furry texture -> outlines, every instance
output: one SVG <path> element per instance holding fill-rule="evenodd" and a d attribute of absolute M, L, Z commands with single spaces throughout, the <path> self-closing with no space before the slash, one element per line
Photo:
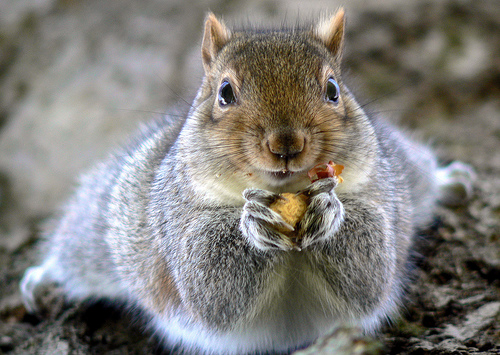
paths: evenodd
<path fill-rule="evenodd" d="M 370 332 L 396 313 L 407 278 L 406 266 L 414 232 L 429 222 L 440 192 L 452 184 L 471 185 L 466 166 L 460 165 L 450 170 L 439 170 L 431 150 L 413 142 L 392 127 L 366 115 L 342 81 L 339 62 L 343 45 L 344 16 L 342 11 L 311 30 L 231 32 L 211 14 L 206 21 L 202 52 L 206 76 L 185 122 L 167 117 L 144 132 L 130 147 L 114 155 L 82 180 L 80 188 L 68 205 L 56 229 L 48 233 L 43 264 L 28 269 L 20 287 L 28 309 L 35 310 L 37 287 L 47 282 L 59 282 L 69 299 L 106 299 L 129 302 L 151 315 L 151 328 L 170 346 L 178 346 L 187 353 L 239 354 L 262 351 L 289 351 L 308 343 L 340 323 L 355 324 Z M 306 215 L 297 227 L 302 237 L 300 251 L 292 248 L 286 236 L 277 231 L 284 221 L 268 207 L 280 192 L 306 190 L 311 197 Z M 342 185 L 333 177 L 309 184 L 306 172 L 315 165 L 331 160 L 345 166 Z M 232 91 L 220 92 L 225 81 Z"/>

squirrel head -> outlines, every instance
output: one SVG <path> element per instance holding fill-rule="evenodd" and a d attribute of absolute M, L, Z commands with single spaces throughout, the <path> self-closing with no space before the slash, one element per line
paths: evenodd
<path fill-rule="evenodd" d="M 307 171 L 317 164 L 331 160 L 346 166 L 347 171 L 350 164 L 360 164 L 361 160 L 354 154 L 359 141 L 371 130 L 361 128 L 369 123 L 341 79 L 340 66 L 343 51 L 345 19 L 344 10 L 340 9 L 333 15 L 308 28 L 298 29 L 232 31 L 211 13 L 207 15 L 201 51 L 205 77 L 188 119 L 189 134 L 195 134 L 190 149 L 202 160 L 210 161 L 204 181 L 211 181 L 210 176 L 215 174 L 224 186 L 237 185 L 235 191 L 251 186 L 279 192 L 296 190 L 308 184 Z"/>

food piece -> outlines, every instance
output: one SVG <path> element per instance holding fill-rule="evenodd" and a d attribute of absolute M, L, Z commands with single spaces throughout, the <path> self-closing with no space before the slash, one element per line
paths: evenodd
<path fill-rule="evenodd" d="M 283 220 L 295 228 L 297 224 L 303 217 L 307 209 L 307 196 L 303 194 L 284 193 L 280 195 L 282 198 L 276 200 L 270 207 L 271 209 L 280 214 Z"/>
<path fill-rule="evenodd" d="M 292 193 L 283 193 L 279 195 L 283 198 L 277 199 L 270 207 L 274 211 L 281 215 L 284 221 L 295 228 L 306 212 L 308 205 L 308 196 L 303 193 L 294 194 Z M 316 165 L 307 173 L 312 183 L 321 179 L 332 177 L 337 177 L 340 183 L 344 180 L 339 176 L 344 169 L 343 165 L 336 164 L 331 161 L 330 162 Z M 285 234 L 298 238 L 295 232 L 291 232 L 285 228 L 279 231 Z"/>
<path fill-rule="evenodd" d="M 343 183 L 343 178 L 339 176 L 342 172 L 344 168 L 344 165 L 336 164 L 332 161 L 330 161 L 326 164 L 322 163 L 317 165 L 310 170 L 309 169 L 308 175 L 312 183 L 313 182 L 325 178 L 334 177 L 338 177 L 339 183 Z"/>

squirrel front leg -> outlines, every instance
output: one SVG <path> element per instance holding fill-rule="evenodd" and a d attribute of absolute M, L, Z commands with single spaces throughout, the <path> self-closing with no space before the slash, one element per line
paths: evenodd
<path fill-rule="evenodd" d="M 241 213 L 241 208 L 219 207 L 215 209 L 199 209 L 190 213 L 192 223 L 187 222 L 184 235 L 181 239 L 178 251 L 179 263 L 174 268 L 180 295 L 188 309 L 195 313 L 193 318 L 202 320 L 209 329 L 216 329 L 220 331 L 228 330 L 245 323 L 246 317 L 252 309 L 272 273 L 273 266 L 281 257 L 271 251 L 267 252 L 254 248 L 242 234 L 239 228 Z"/>
<path fill-rule="evenodd" d="M 300 247 L 309 260 L 311 267 L 319 272 L 330 287 L 333 299 L 332 304 L 336 304 L 341 314 L 347 315 L 368 331 L 379 324 L 381 314 L 390 313 L 396 304 L 401 293 L 401 273 L 405 263 L 403 248 L 408 248 L 410 235 L 409 227 L 400 223 L 392 224 L 387 218 L 388 213 L 384 211 L 384 207 L 374 202 L 366 195 L 343 196 L 341 202 L 334 190 L 338 183 L 338 179 L 334 177 L 319 180 L 308 186 L 303 192 L 309 196 L 309 205 L 305 215 L 299 223 L 298 233 L 302 236 Z"/>
<path fill-rule="evenodd" d="M 337 177 L 331 177 L 318 180 L 310 185 L 302 192 L 309 197 L 309 205 L 305 214 L 299 224 L 299 228 L 298 233 L 301 237 L 301 247 L 306 248 L 315 243 L 326 241 L 334 237 L 334 235 L 339 229 L 344 220 L 344 209 L 343 205 L 338 198 L 334 190 L 339 181 Z"/>
<path fill-rule="evenodd" d="M 408 227 L 389 221 L 384 213 L 384 209 L 369 200 L 370 199 L 357 196 L 342 197 L 342 204 L 344 211 L 344 217 L 335 234 L 322 238 L 303 251 L 307 256 L 312 267 L 320 273 L 332 291 L 336 306 L 350 320 L 355 322 L 367 331 L 371 331 L 377 327 L 383 317 L 391 315 L 400 298 L 406 263 L 406 254 L 404 249 L 408 247 L 411 235 Z"/>

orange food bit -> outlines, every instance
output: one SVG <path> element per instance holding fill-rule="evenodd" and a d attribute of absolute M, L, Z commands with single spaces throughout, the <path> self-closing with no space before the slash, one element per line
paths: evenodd
<path fill-rule="evenodd" d="M 332 160 L 327 163 L 322 163 L 315 166 L 310 170 L 309 169 L 308 175 L 312 183 L 321 179 L 332 177 L 338 177 L 340 183 L 344 181 L 339 175 L 343 172 L 344 166 L 339 164 L 335 164 Z"/>

